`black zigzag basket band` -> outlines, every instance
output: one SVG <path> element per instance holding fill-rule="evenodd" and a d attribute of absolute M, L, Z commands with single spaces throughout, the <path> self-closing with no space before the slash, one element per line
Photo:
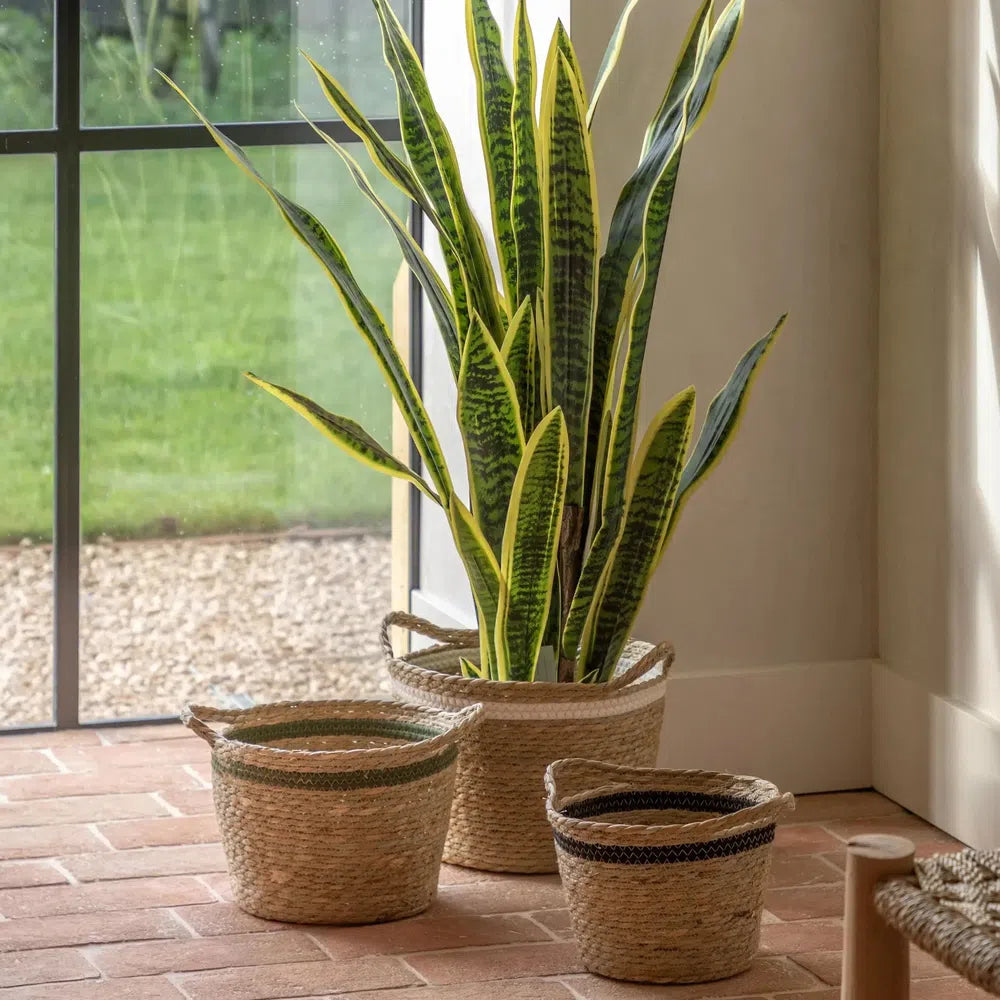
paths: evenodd
<path fill-rule="evenodd" d="M 567 817 L 579 819 L 590 818 L 605 813 L 614 813 L 634 811 L 667 810 L 729 814 L 758 804 L 755 800 L 738 796 L 707 793 L 692 791 L 650 790 L 631 790 L 587 799 L 570 804 L 560 810 Z"/>
<path fill-rule="evenodd" d="M 585 860 L 614 864 L 632 865 L 671 864 L 711 860 L 745 853 L 770 844 L 774 840 L 776 825 L 772 824 L 736 835 L 700 843 L 658 846 L 608 845 L 585 843 L 555 832 L 555 842 L 562 851 Z"/>

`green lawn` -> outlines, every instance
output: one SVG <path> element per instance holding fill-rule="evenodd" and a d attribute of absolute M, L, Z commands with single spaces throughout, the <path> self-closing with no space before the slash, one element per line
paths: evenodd
<path fill-rule="evenodd" d="M 245 367 L 314 396 L 330 408 L 359 418 L 381 439 L 388 440 L 390 400 L 372 356 L 348 320 L 322 269 L 297 242 L 265 195 L 217 150 L 87 154 L 82 160 L 82 527 L 85 535 L 138 536 L 159 533 L 168 518 L 189 534 L 307 523 L 321 525 L 377 521 L 387 514 L 390 493 L 385 478 L 356 464 L 288 410 L 239 377 Z M 0 157 L 0 272 L 6 277 L 0 296 L 0 433 L 3 444 L 0 540 L 51 536 L 53 355 L 51 159 L 36 157 Z M 332 150 L 312 148 L 254 150 L 257 165 L 284 191 L 321 217 L 346 249 L 361 283 L 388 319 L 391 286 L 399 264 L 398 250 L 377 214 L 358 195 Z M 405 203 L 381 187 L 400 213 Z"/>

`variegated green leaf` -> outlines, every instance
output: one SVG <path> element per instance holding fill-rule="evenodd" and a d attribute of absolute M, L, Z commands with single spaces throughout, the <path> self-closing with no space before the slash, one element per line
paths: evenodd
<path fill-rule="evenodd" d="M 566 619 L 562 637 L 564 655 L 573 659 L 579 655 L 581 637 L 590 610 L 600 597 L 600 588 L 606 580 L 603 571 L 619 536 L 624 516 L 624 498 L 617 508 L 600 511 L 600 495 L 593 498 L 589 515 L 594 528 L 593 534 Z M 622 313 L 612 371 L 619 370 L 626 343 L 624 333 L 628 329 L 632 308 L 641 283 L 641 265 L 631 279 L 626 295 L 626 307 Z M 610 399 L 606 399 L 604 416 L 598 441 L 598 455 L 597 468 L 603 469 L 607 459 L 612 429 L 613 415 Z"/>
<path fill-rule="evenodd" d="M 601 595 L 588 618 L 583 638 L 583 655 L 577 666 L 580 675 L 596 669 L 603 681 L 610 677 L 626 642 L 653 571 L 658 561 L 674 503 L 693 424 L 695 391 L 689 387 L 667 403 L 655 417 L 640 446 L 629 484 L 628 501 L 620 535 L 605 569 L 608 578 L 599 588 Z"/>
<path fill-rule="evenodd" d="M 601 498 L 606 479 L 604 466 L 597 466 L 597 447 L 606 400 L 612 395 L 612 382 L 615 372 L 612 361 L 627 289 L 638 259 L 642 259 L 647 211 L 650 202 L 656 197 L 659 207 L 658 216 L 667 224 L 685 131 L 685 112 L 690 95 L 702 66 L 709 35 L 712 0 L 706 0 L 696 16 L 681 53 L 663 108 L 649 129 L 656 142 L 645 149 L 639 165 L 622 190 L 613 214 L 606 247 L 600 263 L 598 302 L 593 352 L 593 390 L 588 432 L 587 469 L 585 479 L 588 492 L 586 508 L 593 507 L 594 495 Z M 655 291 L 656 278 L 654 274 L 648 286 Z"/>
<path fill-rule="evenodd" d="M 605 571 L 620 534 L 623 519 L 622 512 L 615 512 L 603 520 L 591 543 L 576 586 L 573 599 L 563 628 L 561 641 L 564 655 L 579 662 L 583 632 L 592 609 L 598 602 L 607 579 Z"/>
<path fill-rule="evenodd" d="M 738 428 L 752 384 L 762 362 L 771 349 L 787 318 L 787 313 L 780 318 L 771 331 L 752 345 L 739 362 L 727 383 L 712 400 L 699 436 L 681 476 L 677 497 L 664 547 L 673 530 L 689 494 L 720 459 Z"/>
<path fill-rule="evenodd" d="M 402 138 L 414 171 L 439 214 L 460 254 L 469 284 L 470 307 L 479 314 L 496 340 L 501 340 L 509 318 L 501 303 L 482 232 L 465 195 L 455 149 L 444 123 L 436 109 L 421 64 L 395 12 L 386 0 L 373 0 L 382 32 L 384 56 L 396 83 Z"/>
<path fill-rule="evenodd" d="M 514 315 L 502 345 L 501 354 L 515 388 L 523 430 L 529 436 L 536 423 L 538 410 L 537 395 L 537 360 L 533 310 L 531 300 L 526 297 Z"/>
<path fill-rule="evenodd" d="M 633 447 L 637 409 L 637 396 L 634 389 L 638 387 L 641 376 L 658 275 L 689 115 L 696 116 L 710 92 L 735 39 L 742 13 L 742 3 L 737 0 L 723 14 L 714 26 L 706 43 L 700 46 L 705 55 L 694 60 L 694 81 L 674 114 L 679 123 L 680 141 L 675 140 L 675 129 L 667 128 L 655 135 L 646 160 L 655 165 L 658 150 L 667 143 L 672 151 L 664 161 L 662 172 L 654 179 L 650 195 L 646 202 L 642 223 L 642 260 L 644 279 L 630 323 L 629 341 L 613 427 L 611 449 L 605 479 L 605 508 L 615 506 L 624 488 L 625 473 Z"/>
<path fill-rule="evenodd" d="M 551 344 L 546 324 L 544 295 L 540 294 L 535 298 L 534 311 L 534 322 L 536 342 L 537 371 L 538 375 L 537 390 L 537 398 L 540 403 L 540 412 L 544 414 L 550 412 L 553 407 L 552 397 L 551 360 Z"/>
<path fill-rule="evenodd" d="M 462 676 L 468 678 L 483 678 L 484 675 L 480 667 L 465 657 L 460 657 L 460 668 Z"/>
<path fill-rule="evenodd" d="M 590 135 L 585 123 L 585 104 L 572 66 L 561 51 L 556 53 L 556 68 L 550 75 L 549 89 L 542 96 L 542 131 L 546 164 L 545 221 L 546 266 L 545 279 L 553 404 L 563 409 L 570 443 L 570 462 L 567 502 L 579 506 L 583 503 L 588 419 L 591 396 L 591 363 L 596 297 L 596 282 L 599 235 L 596 181 Z"/>
<path fill-rule="evenodd" d="M 586 89 L 577 55 L 569 34 L 561 19 L 557 19 L 550 42 L 543 71 L 542 84 L 542 95 L 548 92 L 553 86 L 552 79 L 559 66 L 557 55 L 561 54 L 569 64 L 571 74 L 581 94 L 585 97 Z"/>
<path fill-rule="evenodd" d="M 513 142 L 514 170 L 510 208 L 511 225 L 516 254 L 517 276 L 515 297 L 512 304 L 523 302 L 526 297 L 534 298 L 542 288 L 544 279 L 544 262 L 543 233 L 540 221 L 543 212 L 538 159 L 539 152 L 538 131 L 535 114 L 536 64 L 534 44 L 526 8 L 526 0 L 519 0 L 515 18 L 514 43 L 514 87 L 511 120 Z"/>
<path fill-rule="evenodd" d="M 391 228 L 408 266 L 417 278 L 436 320 L 453 374 L 457 380 L 461 357 L 460 338 L 453 300 L 423 250 L 413 237 L 407 224 L 395 214 L 373 188 L 357 161 L 336 141 L 310 121 L 314 129 L 324 140 L 341 157 L 359 188 L 373 204 Z"/>
<path fill-rule="evenodd" d="M 565 423 L 560 409 L 554 409 L 542 420 L 529 439 L 516 477 L 507 514 L 501 558 L 501 573 L 505 586 L 500 595 L 495 644 L 512 680 L 531 680 L 547 624 L 556 568 L 557 549 L 567 484 L 568 440 Z"/>
<path fill-rule="evenodd" d="M 466 338 L 458 382 L 457 415 L 467 459 L 472 509 L 483 535 L 495 553 L 500 554 L 503 539 L 507 500 L 511 494 L 524 449 L 524 438 L 515 386 L 495 342 L 478 317 L 473 319 Z"/>
<path fill-rule="evenodd" d="M 512 125 L 513 83 L 504 59 L 501 33 L 490 8 L 489 0 L 466 0 L 466 21 L 469 49 L 476 78 L 480 130 L 491 200 L 491 207 L 502 280 L 508 299 L 513 307 L 517 289 L 517 273 L 516 254 L 510 208 L 513 190 L 514 158 Z"/>
<path fill-rule="evenodd" d="M 602 93 L 618 61 L 622 48 L 629 18 L 640 0 L 628 0 L 620 15 L 600 65 L 587 112 L 587 127 L 591 127 L 593 118 Z"/>
<path fill-rule="evenodd" d="M 457 496 L 452 496 L 448 509 L 449 520 L 454 541 L 467 573 L 477 611 L 480 646 L 480 662 L 483 675 L 496 679 L 506 679 L 506 662 L 499 655 L 502 651 L 494 648 L 494 643 L 499 603 L 505 588 L 499 565 L 490 547 L 469 510 Z"/>
<path fill-rule="evenodd" d="M 700 57 L 711 33 L 714 9 L 714 0 L 703 0 L 702 5 L 693 20 L 681 48 L 681 53 L 663 98 L 646 131 L 639 161 L 645 159 L 653 140 L 662 128 L 669 124 L 692 82 L 697 61 Z"/>
<path fill-rule="evenodd" d="M 325 96 L 348 128 L 361 139 L 373 161 L 383 174 L 420 207 L 440 232 L 444 235 L 444 225 L 410 167 L 396 155 L 334 77 L 303 51 L 303 56 L 312 68 Z"/>
<path fill-rule="evenodd" d="M 298 413 L 337 445 L 363 463 L 389 475 L 410 482 L 432 501 L 440 504 L 440 500 L 427 483 L 406 465 L 395 458 L 357 422 L 348 417 L 331 413 L 308 398 L 294 391 L 263 379 L 250 372 L 243 372 L 246 378 L 283 402 L 294 411 Z"/>
<path fill-rule="evenodd" d="M 441 238 L 441 247 L 449 278 L 461 338 L 471 318 L 469 299 L 469 282 L 455 242 L 456 231 L 452 220 L 445 221 L 431 203 L 409 165 L 398 157 L 351 100 L 337 80 L 306 54 L 302 53 L 311 66 L 326 97 L 345 123 L 363 142 L 372 160 L 382 173 L 412 200 L 428 218 Z"/>
<path fill-rule="evenodd" d="M 718 85 L 721 70 L 731 55 L 736 38 L 742 26 L 745 8 L 744 0 L 731 0 L 713 26 L 705 59 L 705 66 L 715 68 L 710 72 L 701 74 L 696 82 L 690 104 L 687 130 L 689 136 L 699 127 L 712 104 Z"/>
<path fill-rule="evenodd" d="M 276 190 L 254 167 L 241 148 L 207 120 L 172 81 L 171 85 L 189 105 L 223 151 L 268 193 L 291 228 L 324 267 L 349 315 L 376 358 L 435 488 L 446 504 L 452 492 L 451 482 L 444 457 L 432 425 L 406 366 L 398 352 L 382 316 L 360 288 L 340 247 L 316 218 Z"/>

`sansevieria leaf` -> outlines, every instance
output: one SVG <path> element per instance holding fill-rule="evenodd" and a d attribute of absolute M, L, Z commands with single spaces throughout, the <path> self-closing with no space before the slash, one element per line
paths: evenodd
<path fill-rule="evenodd" d="M 585 122 L 585 107 L 574 69 L 564 54 L 553 48 L 555 66 L 549 75 L 549 87 L 543 95 L 541 132 L 543 136 L 545 171 L 546 315 L 551 352 L 549 358 L 553 405 L 562 408 L 569 438 L 570 460 L 567 502 L 579 506 L 583 504 L 585 460 L 591 388 L 591 361 L 596 299 L 597 262 L 599 243 L 596 181 L 590 135 Z"/>
<path fill-rule="evenodd" d="M 433 266 L 420 246 L 413 237 L 407 224 L 394 213 L 374 189 L 358 163 L 344 148 L 327 134 L 310 122 L 314 129 L 343 160 L 356 184 L 380 213 L 391 229 L 410 270 L 415 274 L 437 323 L 453 375 L 457 380 L 461 357 L 460 335 L 453 301 Z"/>
<path fill-rule="evenodd" d="M 514 486 L 507 515 L 501 562 L 501 573 L 505 586 L 501 592 L 496 627 L 496 648 L 506 663 L 509 680 L 532 680 L 547 623 L 555 578 L 559 532 L 562 520 L 567 480 L 568 436 L 561 410 L 555 409 L 543 419 L 528 440 Z"/>
<path fill-rule="evenodd" d="M 532 304 L 530 297 L 525 299 L 515 313 L 502 345 L 501 354 L 515 388 L 523 431 L 529 436 L 540 417 L 540 408 L 537 396 L 537 353 Z"/>
<path fill-rule="evenodd" d="M 593 608 L 584 631 L 582 656 L 577 668 L 580 675 L 596 669 L 603 680 L 610 678 L 633 624 L 653 571 L 660 557 L 663 539 L 666 535 L 691 434 L 694 415 L 695 391 L 690 387 L 671 399 L 654 418 L 639 448 L 629 485 L 627 507 L 620 536 L 606 567 L 607 580 L 600 588 L 600 598 Z"/>
<path fill-rule="evenodd" d="M 646 131 L 640 157 L 640 162 L 645 159 L 653 140 L 665 126 L 671 122 L 694 79 L 697 61 L 701 59 L 711 33 L 714 9 L 714 0 L 704 0 L 691 24 L 681 48 L 681 54 L 660 104 Z"/>
<path fill-rule="evenodd" d="M 434 486 L 446 504 L 453 490 L 444 457 L 432 425 L 407 368 L 399 354 L 382 316 L 360 288 L 340 247 L 316 218 L 276 190 L 254 167 L 241 148 L 205 119 L 180 88 L 168 80 L 173 89 L 186 101 L 223 151 L 268 193 L 291 228 L 324 267 L 349 315 L 376 358 Z"/>
<path fill-rule="evenodd" d="M 762 362 L 772 347 L 787 318 L 786 313 L 778 321 L 771 331 L 752 345 L 740 360 L 727 383 L 712 400 L 699 436 L 681 476 L 677 497 L 664 547 L 676 524 L 682 508 L 690 493 L 720 459 L 738 427 L 752 384 Z"/>
<path fill-rule="evenodd" d="M 629 281 L 642 254 L 647 209 L 658 188 L 659 214 L 667 223 L 673 192 L 672 182 L 661 183 L 670 167 L 675 180 L 684 137 L 687 102 L 702 64 L 709 36 L 712 1 L 707 0 L 700 9 L 690 29 L 660 113 L 664 123 L 655 127 L 656 148 L 645 148 L 639 165 L 621 192 L 612 217 L 606 248 L 601 260 L 597 311 L 593 352 L 593 375 L 592 404 L 589 420 L 586 484 L 600 497 L 604 491 L 606 479 L 604 467 L 597 467 L 597 443 L 607 399 L 611 395 L 614 370 L 612 363 Z M 655 276 L 649 287 L 655 291 Z"/>
<path fill-rule="evenodd" d="M 441 217 L 461 255 L 464 268 L 470 283 L 469 294 L 470 305 L 481 317 L 496 340 L 501 341 L 508 317 L 500 305 L 495 279 L 482 232 L 465 195 L 455 149 L 446 127 L 436 109 L 420 62 L 394 11 L 386 0 L 373 0 L 382 32 L 384 56 L 396 83 L 402 137 L 414 171 Z"/>
<path fill-rule="evenodd" d="M 473 320 L 466 337 L 458 383 L 457 415 L 467 458 L 472 509 L 483 535 L 495 553 L 500 554 L 504 531 L 507 499 L 511 494 L 524 449 L 524 439 L 516 390 L 498 347 L 477 315 Z"/>
<path fill-rule="evenodd" d="M 639 0 L 628 0 L 620 15 L 600 65 L 593 89 L 587 114 L 587 124 L 590 128 L 599 101 L 605 87 L 619 59 L 629 19 Z"/>
<path fill-rule="evenodd" d="M 326 97 L 345 123 L 363 142 L 372 160 L 382 173 L 412 200 L 428 218 L 440 236 L 442 253 L 448 274 L 461 338 L 471 318 L 469 303 L 469 283 L 454 240 L 456 233 L 453 220 L 447 222 L 438 214 L 409 165 L 399 158 L 352 101 L 336 79 L 303 52 L 304 57 L 311 66 Z"/>
<path fill-rule="evenodd" d="M 517 276 L 514 304 L 536 295 L 542 288 L 544 277 L 543 229 L 540 223 L 542 211 L 538 156 L 539 152 L 538 128 L 535 115 L 536 65 L 534 43 L 526 9 L 526 0 L 519 0 L 515 18 L 514 49 L 514 88 L 511 117 L 514 163 L 511 203 L 509 209 L 516 254 Z"/>
<path fill-rule="evenodd" d="M 395 458 L 376 440 L 355 421 L 345 416 L 330 413 L 310 399 L 294 391 L 262 379 L 250 372 L 244 372 L 245 377 L 259 387 L 273 395 L 303 417 L 337 445 L 365 464 L 387 474 L 410 482 L 435 503 L 440 503 L 440 499 L 423 479 L 406 465 Z"/>
<path fill-rule="evenodd" d="M 346 125 L 361 139 L 373 161 L 385 176 L 419 206 L 440 231 L 445 227 L 409 165 L 397 156 L 352 100 L 337 80 L 324 68 L 303 52 L 303 56 L 314 71 L 323 93 Z"/>
<path fill-rule="evenodd" d="M 447 510 L 454 541 L 467 573 L 477 611 L 480 645 L 481 667 L 484 675 L 496 679 L 506 679 L 507 662 L 501 658 L 502 651 L 494 646 L 494 637 L 500 600 L 505 588 L 498 562 L 471 513 L 458 497 L 453 495 Z"/>
<path fill-rule="evenodd" d="M 476 78 L 480 131 L 490 193 L 492 215 L 502 278 L 508 299 L 513 306 L 517 290 L 517 263 L 510 208 L 513 189 L 514 167 L 513 137 L 511 119 L 514 85 L 504 59 L 502 38 L 488 0 L 466 0 L 466 21 L 469 49 Z"/>
<path fill-rule="evenodd" d="M 704 66 L 712 68 L 710 72 L 702 72 L 696 81 L 690 102 L 687 131 L 690 136 L 699 127 L 712 104 L 718 85 L 720 71 L 728 60 L 743 22 L 745 7 L 744 0 L 730 0 L 713 26 L 707 48 Z M 655 133 L 659 115 L 653 119 L 652 128 Z"/>
<path fill-rule="evenodd" d="M 658 151 L 666 145 L 671 149 L 653 183 L 651 195 L 647 200 L 642 224 L 642 259 L 644 278 L 630 323 L 629 344 L 615 418 L 605 483 L 606 506 L 614 506 L 623 488 L 624 474 L 632 447 L 637 409 L 637 396 L 631 389 L 639 384 L 659 272 L 684 140 L 690 118 L 698 113 L 700 104 L 708 95 L 734 41 L 742 13 L 742 3 L 737 0 L 724 11 L 703 48 L 704 58 L 696 58 L 694 83 L 673 114 L 679 123 L 676 130 L 683 134 L 679 146 L 674 139 L 675 128 L 667 128 L 655 135 L 646 159 L 652 168 L 658 162 Z"/>

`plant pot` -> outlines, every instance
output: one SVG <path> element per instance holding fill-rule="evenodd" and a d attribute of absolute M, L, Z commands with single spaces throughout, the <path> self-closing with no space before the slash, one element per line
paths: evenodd
<path fill-rule="evenodd" d="M 361 924 L 404 918 L 425 910 L 434 899 L 454 787 L 458 743 L 478 724 L 480 711 L 475 707 L 454 714 L 384 701 L 335 701 L 274 704 L 234 712 L 191 706 L 183 716 L 185 723 L 211 745 L 214 799 L 236 903 L 247 912 L 266 919 L 303 923 Z M 229 723 L 221 734 L 207 726 L 207 722 Z"/>
<path fill-rule="evenodd" d="M 768 882 L 776 820 L 795 801 L 767 781 L 712 772 L 623 767 L 572 758 L 554 763 L 546 772 L 547 812 L 554 832 L 561 877 L 567 895 L 573 929 L 584 965 L 589 971 L 615 979 L 660 983 L 705 982 L 730 977 L 748 969 L 758 951 L 764 893 Z"/>
<path fill-rule="evenodd" d="M 556 872 L 557 866 L 551 830 L 545 814 L 544 773 L 551 762 L 565 756 L 589 756 L 621 764 L 648 765 L 655 763 L 661 731 L 667 673 L 674 657 L 670 644 L 629 643 L 614 679 L 603 684 L 494 681 L 460 676 L 459 656 L 478 659 L 478 640 L 475 631 L 440 629 L 419 618 L 395 612 L 383 622 L 382 637 L 396 698 L 429 707 L 455 711 L 478 703 L 483 706 L 483 721 L 462 745 L 444 861 L 486 871 L 530 873 Z M 393 653 L 388 631 L 392 624 L 439 641 L 440 645 L 398 658 Z"/>

